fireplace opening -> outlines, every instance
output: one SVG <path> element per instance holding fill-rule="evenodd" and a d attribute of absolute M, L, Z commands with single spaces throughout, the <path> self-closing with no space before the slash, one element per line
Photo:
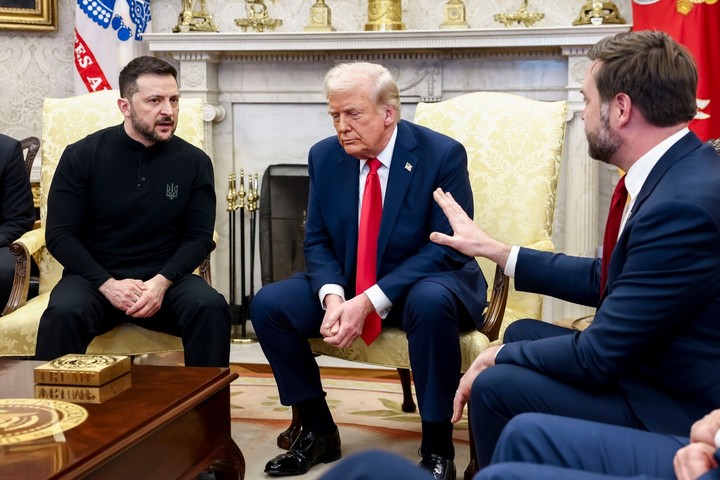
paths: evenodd
<path fill-rule="evenodd" d="M 270 165 L 263 175 L 260 195 L 259 212 L 259 248 L 261 267 L 261 280 L 263 285 L 290 277 L 293 273 L 305 270 L 303 250 L 304 230 L 309 190 L 309 179 L 306 165 L 286 164 Z"/>

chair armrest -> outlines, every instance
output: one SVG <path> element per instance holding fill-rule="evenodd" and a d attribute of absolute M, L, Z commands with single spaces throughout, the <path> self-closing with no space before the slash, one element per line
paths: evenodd
<path fill-rule="evenodd" d="M 30 256 L 41 250 L 45 245 L 45 230 L 41 228 L 26 233 L 9 247 L 10 251 L 15 257 L 15 270 L 12 288 L 6 305 L 2 313 L 4 315 L 11 313 L 26 303 L 28 294 L 30 275 Z"/>
<path fill-rule="evenodd" d="M 485 314 L 485 318 L 482 326 L 479 331 L 485 334 L 491 342 L 497 340 L 506 308 L 510 282 L 509 277 L 505 275 L 500 267 L 496 266 L 493 282 L 493 286 L 488 307 Z"/>
<path fill-rule="evenodd" d="M 485 314 L 485 318 L 482 326 L 479 331 L 487 336 L 491 342 L 498 339 L 507 303 L 507 299 L 510 288 L 510 280 L 499 266 L 497 265 L 493 281 L 493 286 L 488 307 Z M 550 239 L 544 239 L 529 245 L 523 247 L 525 248 L 544 251 L 554 251 L 554 245 Z"/>
<path fill-rule="evenodd" d="M 213 241 L 210 253 L 203 260 L 194 273 L 195 273 L 205 280 L 208 284 L 212 286 L 211 264 L 210 262 L 212 251 L 214 251 L 217 245 L 217 241 L 219 237 L 218 233 L 214 231 L 213 234 Z"/>

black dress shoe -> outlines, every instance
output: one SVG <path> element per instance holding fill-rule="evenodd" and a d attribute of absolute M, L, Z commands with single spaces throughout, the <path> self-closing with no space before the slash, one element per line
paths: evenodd
<path fill-rule="evenodd" d="M 430 472 L 435 480 L 456 480 L 456 468 L 454 463 L 451 459 L 434 454 L 426 454 L 418 465 L 422 468 Z"/>
<path fill-rule="evenodd" d="M 311 431 L 302 431 L 287 453 L 276 456 L 266 464 L 264 472 L 272 476 L 281 476 L 300 475 L 308 472 L 310 468 L 319 463 L 328 463 L 341 459 L 341 442 L 337 428 L 333 433 L 325 435 L 318 435 Z"/>

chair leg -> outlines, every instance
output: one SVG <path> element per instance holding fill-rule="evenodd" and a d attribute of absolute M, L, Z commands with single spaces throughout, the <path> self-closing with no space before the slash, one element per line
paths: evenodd
<path fill-rule="evenodd" d="M 290 426 L 285 431 L 278 435 L 277 440 L 277 447 L 287 450 L 291 447 L 299 435 L 301 430 L 301 421 L 299 413 L 296 406 L 292 405 L 292 418 Z"/>
<path fill-rule="evenodd" d="M 464 473 L 464 480 L 472 480 L 479 471 L 477 455 L 471 423 L 470 417 L 468 414 L 469 447 L 470 449 L 470 460 L 467 468 Z"/>
<path fill-rule="evenodd" d="M 411 385 L 411 377 L 410 370 L 405 368 L 398 368 L 397 370 L 400 380 L 403 392 L 403 396 L 402 411 L 407 413 L 411 413 L 416 411 L 416 405 L 413 398 L 412 394 Z"/>

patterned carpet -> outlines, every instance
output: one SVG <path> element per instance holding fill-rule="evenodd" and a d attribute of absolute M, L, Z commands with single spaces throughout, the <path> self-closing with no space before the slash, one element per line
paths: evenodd
<path fill-rule="evenodd" d="M 351 377 L 323 375 L 323 381 L 328 401 L 341 434 L 344 456 L 371 448 L 380 448 L 395 452 L 413 461 L 419 461 L 417 453 L 420 443 L 420 419 L 417 413 L 405 413 L 401 411 L 402 392 L 399 382 L 369 377 L 364 379 L 355 374 Z M 278 434 L 288 427 L 291 416 L 290 408 L 280 405 L 274 380 L 270 374 L 243 372 L 231 387 L 231 415 L 233 423 L 233 437 L 246 458 L 246 480 L 268 479 L 263 472 L 264 465 L 271 458 L 283 451 L 277 447 L 275 441 Z M 469 459 L 467 423 L 464 419 L 455 428 L 456 463 L 460 479 Z M 312 469 L 302 480 L 315 480 L 332 465 L 321 465 Z"/>

